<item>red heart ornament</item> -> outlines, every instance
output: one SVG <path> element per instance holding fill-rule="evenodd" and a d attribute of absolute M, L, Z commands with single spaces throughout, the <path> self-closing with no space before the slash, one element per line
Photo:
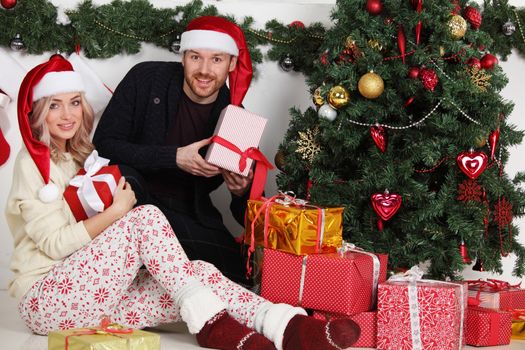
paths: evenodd
<path fill-rule="evenodd" d="M 398 194 L 390 194 L 387 192 L 383 193 L 376 193 L 371 196 L 371 200 L 373 208 L 380 218 L 385 221 L 389 220 L 399 209 L 401 205 L 402 201 L 402 197 Z"/>
<path fill-rule="evenodd" d="M 377 126 L 372 126 L 370 129 L 370 133 L 373 140 L 376 145 L 383 154 L 386 150 L 387 144 L 387 139 L 385 130 L 382 126 L 376 125 Z"/>
<path fill-rule="evenodd" d="M 488 160 L 488 156 L 483 152 L 470 151 L 466 152 L 462 152 L 458 155 L 456 159 L 458 166 L 463 173 L 473 180 L 483 173 L 487 166 Z"/>

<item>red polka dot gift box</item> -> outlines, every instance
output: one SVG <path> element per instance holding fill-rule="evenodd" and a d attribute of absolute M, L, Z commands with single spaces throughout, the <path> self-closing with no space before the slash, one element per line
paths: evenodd
<path fill-rule="evenodd" d="M 352 347 L 359 348 L 376 348 L 377 340 L 377 311 L 372 311 L 364 312 L 349 316 L 350 315 L 345 315 L 329 313 L 326 313 L 318 311 L 314 311 L 313 317 L 323 320 L 329 321 L 334 319 L 345 318 L 351 319 L 359 325 L 361 330 L 360 336 L 356 343 Z"/>
<path fill-rule="evenodd" d="M 467 311 L 466 336 L 466 344 L 476 346 L 492 346 L 509 344 L 511 339 L 512 315 L 510 312 L 479 307 L 469 306 Z"/>
<path fill-rule="evenodd" d="M 384 254 L 376 254 L 360 251 L 346 251 L 341 253 L 323 254 L 316 254 L 300 256 L 271 249 L 264 249 L 264 254 L 262 268 L 261 295 L 271 301 L 277 303 L 286 303 L 323 311 L 350 315 L 371 310 L 375 307 L 377 283 L 386 280 L 386 273 L 388 256 Z"/>
<path fill-rule="evenodd" d="M 421 279 L 422 273 L 414 272 L 417 267 L 411 269 L 403 276 L 391 276 L 387 282 L 379 284 L 378 291 L 377 330 L 377 349 L 391 350 L 396 349 L 410 350 L 451 349 L 462 349 L 464 344 L 465 326 L 467 307 L 467 284 Z"/>
<path fill-rule="evenodd" d="M 84 166 L 70 182 L 63 195 L 77 221 L 82 221 L 102 211 L 111 205 L 113 201 L 113 195 L 121 176 L 118 166 L 114 165 L 109 166 L 109 160 L 98 156 L 98 152 L 94 151 L 87 159 Z"/>

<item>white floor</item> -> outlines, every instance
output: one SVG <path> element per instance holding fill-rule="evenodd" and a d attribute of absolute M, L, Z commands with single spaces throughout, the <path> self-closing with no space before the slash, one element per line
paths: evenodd
<path fill-rule="evenodd" d="M 47 337 L 32 334 L 25 326 L 19 317 L 15 301 L 7 295 L 6 291 L 0 290 L 0 341 L 2 350 L 47 350 Z M 162 349 L 187 350 L 204 349 L 198 346 L 194 336 L 190 335 L 186 330 L 183 324 L 175 324 L 154 331 L 161 335 L 161 343 Z M 521 341 L 513 340 L 510 346 L 489 347 L 490 350 L 525 350 L 525 341 Z M 480 349 L 472 347 L 465 347 L 465 349 Z"/>

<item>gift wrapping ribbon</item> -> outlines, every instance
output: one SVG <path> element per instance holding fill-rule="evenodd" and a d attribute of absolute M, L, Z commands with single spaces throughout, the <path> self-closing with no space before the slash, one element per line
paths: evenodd
<path fill-rule="evenodd" d="M 115 323 L 110 323 L 105 317 L 101 322 L 100 326 L 95 328 L 91 328 L 81 329 L 70 334 L 65 337 L 65 350 L 69 349 L 69 337 L 88 335 L 100 334 L 101 335 L 110 335 L 120 337 L 120 334 L 131 334 L 134 330 L 131 328 L 127 328 Z"/>
<path fill-rule="evenodd" d="M 239 169 L 242 173 L 245 169 L 247 160 L 249 158 L 255 161 L 256 165 L 250 193 L 250 199 L 260 199 L 264 190 L 268 170 L 275 168 L 272 165 L 257 147 L 250 147 L 243 151 L 233 143 L 217 135 L 216 135 L 211 138 L 211 143 L 216 143 L 240 155 L 239 165 Z"/>
<path fill-rule="evenodd" d="M 376 304 L 377 298 L 377 290 L 379 281 L 380 269 L 380 264 L 379 259 L 376 254 L 366 251 L 360 248 L 349 242 L 343 241 L 342 247 L 338 249 L 339 254 L 343 257 L 346 252 L 354 252 L 368 255 L 372 258 L 373 266 L 373 275 L 372 298 L 372 302 L 371 300 L 372 309 L 374 309 Z"/>
<path fill-rule="evenodd" d="M 69 184 L 75 187 L 78 187 L 77 194 L 80 202 L 87 216 L 90 217 L 100 212 L 104 211 L 104 204 L 100 198 L 94 186 L 94 182 L 103 182 L 107 184 L 112 194 L 113 194 L 117 186 L 116 182 L 113 176 L 109 174 L 94 175 L 105 166 L 109 165 L 109 159 L 98 156 L 98 153 L 95 149 L 86 160 L 84 164 L 84 169 L 87 173 L 83 175 L 77 175 L 70 180 Z"/>
<path fill-rule="evenodd" d="M 460 329 L 458 349 L 462 349 L 463 335 L 463 327 L 465 316 L 465 306 L 463 286 L 457 283 L 442 281 L 423 279 L 422 280 L 423 272 L 418 266 L 414 266 L 401 275 L 393 275 L 387 280 L 390 282 L 408 282 L 408 292 L 410 320 L 411 325 L 412 345 L 412 350 L 422 350 L 422 345 L 420 329 L 419 314 L 419 305 L 417 295 L 417 282 L 433 283 L 438 284 L 446 284 L 456 286 L 460 286 Z"/>
<path fill-rule="evenodd" d="M 264 200 L 261 206 L 257 211 L 251 223 L 250 246 L 248 249 L 247 266 L 247 276 L 250 276 L 252 269 L 250 265 L 250 256 L 255 250 L 255 225 L 264 210 L 265 214 L 264 221 L 264 245 L 266 249 L 268 245 L 269 215 L 271 206 L 276 203 L 288 206 L 293 205 L 303 207 L 313 208 L 317 210 L 318 213 L 317 218 L 316 252 L 317 253 L 321 253 L 322 243 L 324 238 L 325 222 L 326 219 L 325 214 L 325 210 L 317 206 L 311 205 L 307 201 L 295 198 L 289 194 L 292 192 L 280 192 L 280 193 Z"/>
<path fill-rule="evenodd" d="M 521 285 L 521 282 L 512 286 L 509 282 L 495 279 L 487 279 L 486 281 L 479 279 L 477 280 L 471 280 L 467 281 L 470 289 L 471 286 L 479 288 L 480 291 L 487 291 L 494 292 L 505 291 L 513 289 L 519 289 Z"/>

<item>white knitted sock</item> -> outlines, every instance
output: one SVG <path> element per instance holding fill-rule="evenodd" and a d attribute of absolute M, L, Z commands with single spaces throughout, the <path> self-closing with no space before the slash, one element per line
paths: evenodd
<path fill-rule="evenodd" d="M 272 341 L 278 350 L 282 350 L 282 343 L 285 330 L 290 320 L 296 315 L 307 315 L 306 311 L 302 308 L 293 306 L 286 304 L 275 304 L 268 302 L 261 305 L 255 316 L 254 327 L 257 332 L 261 333 L 266 337 Z"/>

